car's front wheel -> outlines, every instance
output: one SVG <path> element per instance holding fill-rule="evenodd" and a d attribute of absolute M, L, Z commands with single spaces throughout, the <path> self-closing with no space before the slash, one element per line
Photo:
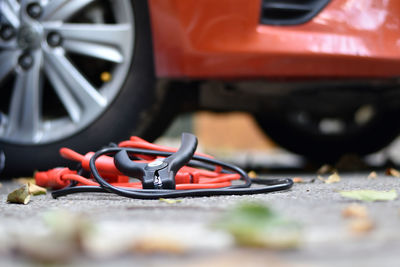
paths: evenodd
<path fill-rule="evenodd" d="M 72 147 L 82 152 L 97 148 L 110 142 L 126 138 L 137 128 L 143 118 L 151 119 L 143 115 L 153 102 L 153 84 L 154 80 L 151 37 L 147 1 L 135 0 L 100 1 L 91 0 L 29 1 L 3 0 L 0 4 L 1 17 L 0 46 L 0 148 L 4 150 L 6 157 L 6 173 L 14 175 L 28 173 L 36 169 L 43 169 L 60 164 L 58 149 L 63 146 Z"/>

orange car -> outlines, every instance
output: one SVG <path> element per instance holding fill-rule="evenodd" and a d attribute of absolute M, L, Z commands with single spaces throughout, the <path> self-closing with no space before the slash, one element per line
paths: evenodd
<path fill-rule="evenodd" d="M 331 160 L 346 152 L 366 154 L 385 146 L 399 133 L 399 126 L 394 120 L 399 110 L 400 36 L 400 2 L 396 0 L 164 0 L 117 0 L 111 1 L 89 0 L 31 1 L 1 0 L 0 5 L 0 144 L 6 155 L 8 172 L 23 172 L 51 167 L 59 163 L 58 149 L 63 146 L 71 147 L 83 152 L 97 148 L 109 142 L 124 139 L 133 132 L 151 139 L 159 135 L 176 112 L 203 109 L 219 111 L 238 110 L 251 112 L 272 138 L 288 149 L 315 159 Z"/>

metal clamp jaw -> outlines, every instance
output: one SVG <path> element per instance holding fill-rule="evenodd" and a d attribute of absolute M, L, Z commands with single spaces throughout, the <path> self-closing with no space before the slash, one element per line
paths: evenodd
<path fill-rule="evenodd" d="M 156 159 L 155 161 L 148 163 L 140 163 L 132 161 L 129 156 L 127 151 L 123 150 L 117 153 L 114 158 L 114 164 L 120 172 L 128 176 L 140 179 L 142 183 L 143 189 L 175 189 L 176 185 L 175 181 L 175 177 L 180 168 L 189 162 L 193 156 L 197 147 L 197 137 L 188 133 L 182 133 L 181 145 L 177 152 L 166 158 L 162 159 Z"/>

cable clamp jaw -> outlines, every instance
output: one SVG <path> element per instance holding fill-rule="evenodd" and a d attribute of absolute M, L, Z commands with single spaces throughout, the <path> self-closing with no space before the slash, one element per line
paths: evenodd
<path fill-rule="evenodd" d="M 125 175 L 139 179 L 142 183 L 143 189 L 176 189 L 175 177 L 178 171 L 191 160 L 197 147 L 197 137 L 188 133 L 183 133 L 182 138 L 181 145 L 177 152 L 168 157 L 162 159 L 158 158 L 150 163 L 141 163 L 132 161 L 127 151 L 126 150 L 122 150 L 115 155 L 114 159 L 114 163 L 118 170 Z"/>

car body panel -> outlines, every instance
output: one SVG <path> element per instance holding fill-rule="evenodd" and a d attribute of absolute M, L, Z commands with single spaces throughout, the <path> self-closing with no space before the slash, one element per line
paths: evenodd
<path fill-rule="evenodd" d="M 156 73 L 158 77 L 184 78 L 265 78 L 284 77 L 288 78 L 311 77 L 332 77 L 336 78 L 365 77 L 400 77 L 400 0 L 332 0 L 316 17 L 304 24 L 292 26 L 272 26 L 260 24 L 261 0 L 149 0 L 152 26 Z"/>

